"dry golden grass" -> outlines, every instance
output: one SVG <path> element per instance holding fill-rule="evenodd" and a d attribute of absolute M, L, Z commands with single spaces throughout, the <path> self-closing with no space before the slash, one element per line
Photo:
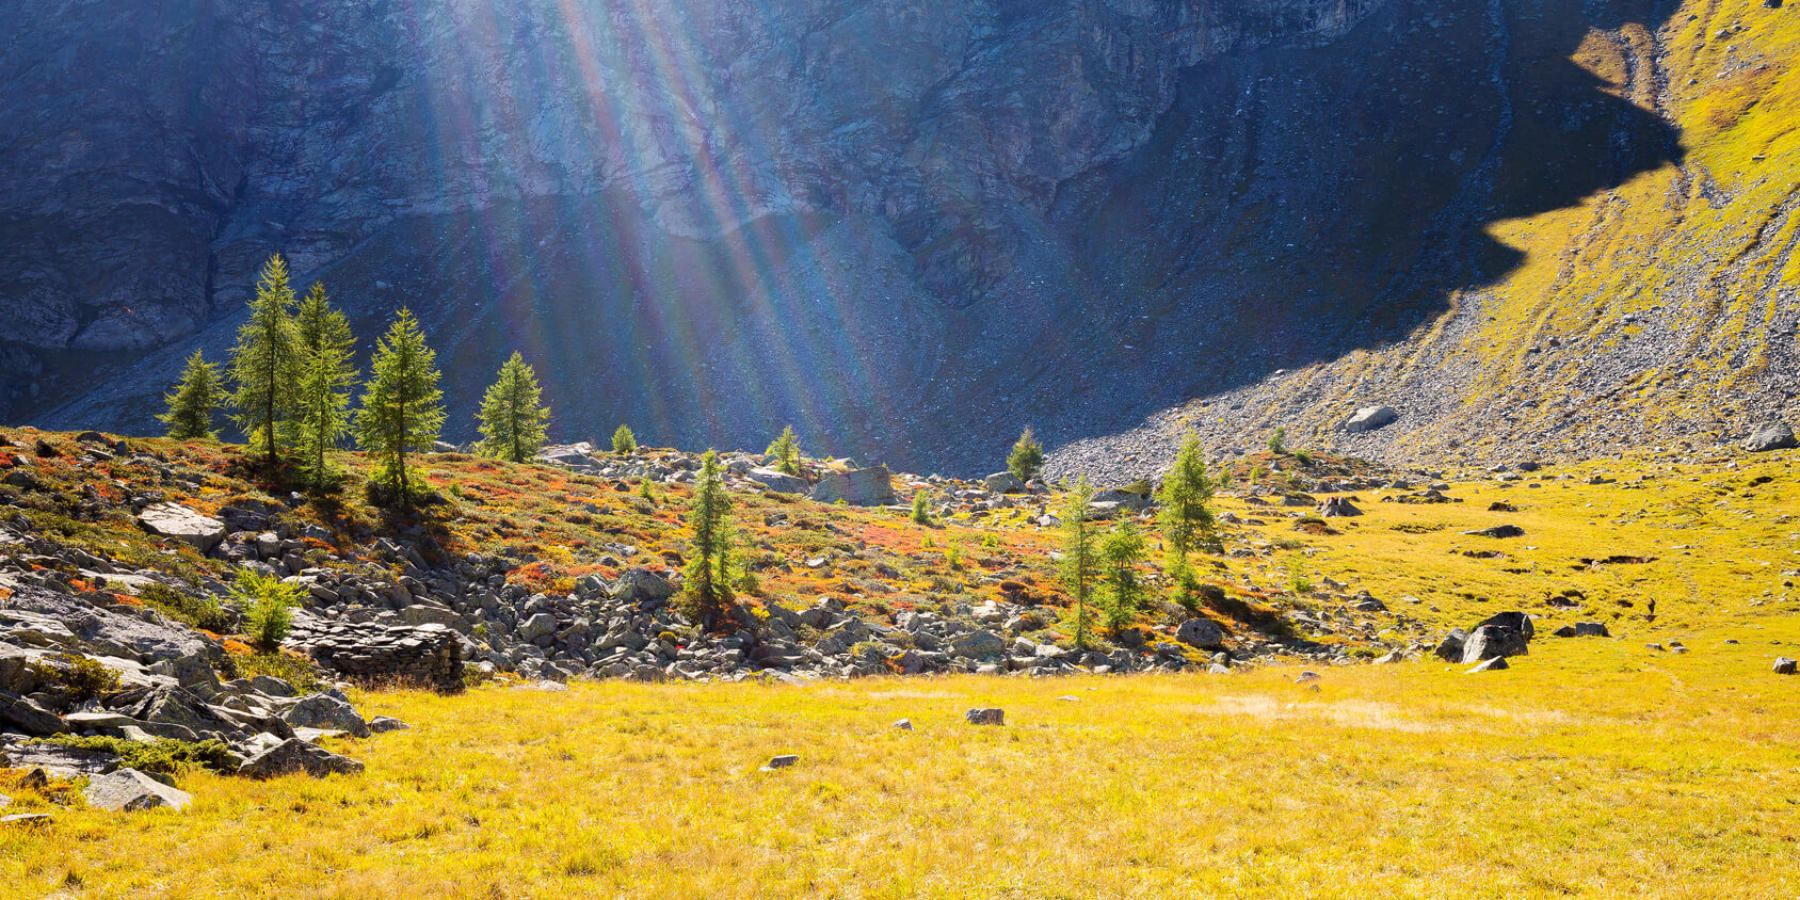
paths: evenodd
<path fill-rule="evenodd" d="M 1629 641 L 1543 641 L 1511 671 L 1473 677 L 1434 663 L 1326 669 L 1318 692 L 1292 682 L 1293 668 L 1232 675 L 1024 680 L 973 677 L 792 686 L 577 685 L 566 695 L 487 688 L 456 699 L 394 692 L 365 696 L 366 710 L 410 719 L 415 730 L 338 747 L 369 763 L 362 777 L 256 783 L 198 774 L 183 784 L 197 796 L 186 814 L 63 812 L 48 831 L 0 833 L 0 897 L 758 897 L 904 898 L 1269 897 L 1782 897 L 1800 888 L 1800 691 L 1767 672 L 1772 640 L 1791 644 L 1800 630 L 1784 619 L 1737 646 L 1703 635 L 1688 656 L 1656 655 Z M 1004 728 L 965 726 L 961 711 L 986 704 L 1008 710 Z M 769 755 L 799 753 L 798 767 L 758 772 Z M 905 716 L 917 731 L 892 729 Z"/>

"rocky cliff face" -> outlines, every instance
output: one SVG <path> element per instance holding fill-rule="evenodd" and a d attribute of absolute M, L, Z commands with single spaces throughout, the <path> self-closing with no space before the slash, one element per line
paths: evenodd
<path fill-rule="evenodd" d="M 568 438 L 604 433 L 623 419 L 657 442 L 749 445 L 787 421 L 845 451 L 920 467 L 981 465 L 1027 419 L 1057 441 L 1113 433 L 1170 404 L 1258 382 L 1272 371 L 1390 342 L 1445 313 L 1453 292 L 1503 276 L 1519 258 L 1481 231 L 1493 220 L 1564 207 L 1679 157 L 1680 146 L 1655 109 L 1628 102 L 1567 58 L 1592 34 L 1657 29 L 1673 7 L 1648 1 L 1502 0 L 1451 7 L 1409 0 L 783 2 L 457 1 L 443 3 L 162 0 L 118 6 L 68 0 L 29 7 L 0 51 L 0 305 L 10 321 L 4 365 L 11 419 L 145 429 L 179 357 L 194 345 L 222 351 L 260 259 L 281 249 L 304 279 L 323 278 L 369 335 L 395 306 L 413 305 L 446 358 L 452 403 L 465 409 L 513 346 L 540 367 Z"/>

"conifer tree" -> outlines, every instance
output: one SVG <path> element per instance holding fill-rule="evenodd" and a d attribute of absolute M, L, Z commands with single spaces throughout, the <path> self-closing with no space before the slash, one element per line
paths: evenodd
<path fill-rule="evenodd" d="M 1108 632 L 1116 633 L 1128 625 L 1141 605 L 1143 592 L 1136 567 L 1144 555 L 1146 544 L 1144 537 L 1129 520 L 1122 520 L 1101 541 L 1098 553 L 1100 566 L 1105 576 L 1103 607 L 1106 611 Z"/>
<path fill-rule="evenodd" d="M 929 508 L 928 491 L 921 489 L 914 492 L 911 513 L 911 520 L 915 523 L 921 525 L 930 525 L 932 521 Z"/>
<path fill-rule="evenodd" d="M 1186 566 L 1188 553 L 1195 549 L 1210 549 L 1218 546 L 1217 525 L 1209 505 L 1216 491 L 1216 485 L 1210 476 L 1198 436 L 1190 430 L 1184 437 L 1173 466 L 1164 477 L 1158 496 L 1160 520 L 1171 573 L 1176 573 Z"/>
<path fill-rule="evenodd" d="M 615 432 L 612 439 L 613 449 L 616 454 L 629 454 L 635 452 L 637 445 L 634 433 L 627 425 L 621 424 Z"/>
<path fill-rule="evenodd" d="M 316 282 L 300 303 L 295 316 L 295 327 L 300 351 L 301 367 L 297 405 L 292 429 L 311 483 L 322 488 L 331 478 L 325 454 L 336 448 L 349 429 L 349 404 L 357 373 L 352 363 L 354 340 L 347 320 L 341 312 L 332 308 L 323 285 Z"/>
<path fill-rule="evenodd" d="M 515 463 L 523 463 L 535 457 L 545 444 L 550 409 L 541 405 L 541 390 L 532 368 L 516 350 L 499 370 L 497 382 L 487 390 L 479 412 L 480 430 L 484 437 L 481 453 Z"/>
<path fill-rule="evenodd" d="M 1092 584 L 1098 568 L 1095 541 L 1095 531 L 1089 517 L 1089 509 L 1094 493 L 1083 475 L 1066 497 L 1062 515 L 1063 545 L 1062 576 L 1065 587 L 1076 603 L 1075 644 L 1084 650 L 1089 646 L 1088 632 L 1091 621 Z"/>
<path fill-rule="evenodd" d="M 765 454 L 776 458 L 778 470 L 797 477 L 800 473 L 801 451 L 795 434 L 791 426 L 785 427 L 776 440 L 766 449 Z"/>
<path fill-rule="evenodd" d="M 158 417 L 168 428 L 168 437 L 179 440 L 212 439 L 218 436 L 212 426 L 214 410 L 218 404 L 221 391 L 217 364 L 205 362 L 201 349 L 196 349 L 187 359 L 182 378 L 173 391 L 164 397 L 169 409 Z"/>
<path fill-rule="evenodd" d="M 1010 452 L 1007 461 L 1007 468 L 1022 482 L 1029 481 L 1042 467 L 1044 456 L 1042 448 L 1030 427 L 1026 427 Z"/>
<path fill-rule="evenodd" d="M 382 463 L 376 480 L 396 494 L 402 505 L 410 505 L 415 493 L 407 467 L 407 453 L 429 447 L 436 439 L 445 417 L 434 352 L 426 345 L 415 316 L 403 307 L 376 347 L 371 369 L 354 425 L 358 444 Z"/>
<path fill-rule="evenodd" d="M 250 443 L 263 442 L 267 465 L 273 469 L 278 462 L 278 430 L 294 405 L 301 368 L 297 334 L 292 317 L 294 298 L 285 261 L 279 253 L 272 255 L 262 269 L 254 297 L 249 303 L 250 317 L 239 329 L 238 342 L 231 354 L 229 372 L 232 385 L 231 402 L 233 418 Z"/>
<path fill-rule="evenodd" d="M 730 568 L 730 500 L 725 488 L 716 452 L 709 450 L 702 458 L 702 467 L 688 515 L 689 523 L 694 529 L 693 555 L 688 561 L 684 586 L 692 612 L 707 630 L 717 627 L 733 599 Z"/>

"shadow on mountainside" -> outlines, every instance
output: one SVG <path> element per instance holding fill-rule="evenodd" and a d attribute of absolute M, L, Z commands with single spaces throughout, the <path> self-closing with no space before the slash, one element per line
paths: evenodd
<path fill-rule="evenodd" d="M 561 440 L 600 439 L 627 421 L 647 444 L 760 448 L 788 421 L 798 428 L 809 454 L 853 454 L 912 470 L 967 474 L 995 469 L 1022 424 L 1033 423 L 1050 446 L 1121 432 L 1174 403 L 1261 381 L 1272 373 L 1395 341 L 1445 313 L 1454 292 L 1491 283 L 1519 265 L 1519 255 L 1482 233 L 1489 223 L 1567 206 L 1682 158 L 1676 131 L 1569 58 L 1586 41 L 1602 41 L 1638 82 L 1655 80 L 1654 61 L 1610 36 L 1631 25 L 1653 34 L 1675 5 L 1645 0 L 1504 0 L 1459 4 L 1396 0 L 1327 48 L 1278 48 L 1212 60 L 1183 73 L 1176 100 L 1147 143 L 1115 166 L 1060 185 L 1048 214 L 1007 219 L 1023 237 L 1015 272 L 966 309 L 942 302 L 921 285 L 924 261 L 947 248 L 902 246 L 890 222 L 866 216 L 766 217 L 717 241 L 681 240 L 658 230 L 632 200 L 612 193 L 489 206 L 481 211 L 401 218 L 319 274 L 355 317 L 363 353 L 393 308 L 411 304 L 441 355 L 452 412 L 447 439 L 473 437 L 472 410 L 502 360 L 517 347 L 539 368 Z M 35 417 L 48 426 L 154 431 L 153 401 L 196 343 L 214 357 L 230 345 L 235 316 L 138 364 L 116 387 Z"/>

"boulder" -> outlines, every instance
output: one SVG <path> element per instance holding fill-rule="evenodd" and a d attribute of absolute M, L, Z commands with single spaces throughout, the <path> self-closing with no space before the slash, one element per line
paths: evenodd
<path fill-rule="evenodd" d="M 239 767 L 239 774 L 260 779 L 302 773 L 315 777 L 324 777 L 331 774 L 355 774 L 363 771 L 364 766 L 361 762 L 344 757 L 297 738 L 290 738 L 248 759 Z"/>
<path fill-rule="evenodd" d="M 0 748 L 0 768 L 38 769 L 59 778 L 91 777 L 118 769 L 119 757 L 106 751 L 81 749 L 50 743 L 26 743 Z"/>
<path fill-rule="evenodd" d="M 1434 654 L 1445 661 L 1455 663 L 1461 661 L 1467 634 L 1459 628 L 1448 633 L 1439 643 L 1434 650 Z"/>
<path fill-rule="evenodd" d="M 1797 674 L 1795 673 L 1800 670 L 1800 664 L 1796 660 L 1784 657 L 1779 657 L 1774 661 L 1773 670 L 1774 674 L 1787 675 Z"/>
<path fill-rule="evenodd" d="M 1567 638 L 1578 637 L 1610 637 L 1609 631 L 1603 623 L 1589 622 L 1583 622 L 1570 625 L 1564 625 L 1553 632 L 1554 636 Z"/>
<path fill-rule="evenodd" d="M 1190 646 L 1203 649 L 1217 649 L 1223 646 L 1224 634 L 1221 628 L 1211 620 L 1203 617 L 1197 617 L 1186 620 L 1179 626 L 1176 636 L 1177 640 Z"/>
<path fill-rule="evenodd" d="M 301 698 L 282 712 L 281 719 L 295 728 L 317 728 L 343 732 L 359 738 L 367 738 L 371 733 L 368 725 L 348 702 L 325 693 L 312 693 Z"/>
<path fill-rule="evenodd" d="M 656 602 L 665 601 L 677 594 L 677 588 L 664 578 L 642 567 L 634 567 L 624 571 L 611 589 L 614 599 L 620 602 L 643 604 L 647 602 Z"/>
<path fill-rule="evenodd" d="M 0 727 L 22 732 L 29 735 L 46 736 L 67 732 L 68 728 L 61 718 L 28 698 L 0 693 Z"/>
<path fill-rule="evenodd" d="M 164 737 L 179 735 L 147 726 L 158 725 L 176 726 L 193 733 L 196 737 L 208 737 L 231 741 L 242 738 L 245 734 L 244 728 L 187 690 L 177 687 L 163 687 L 125 692 L 107 699 L 107 705 L 114 710 L 146 724 L 146 730 Z"/>
<path fill-rule="evenodd" d="M 410 730 L 411 726 L 400 720 L 386 716 L 378 716 L 373 719 L 369 720 L 367 724 L 370 732 L 376 734 L 398 731 Z"/>
<path fill-rule="evenodd" d="M 212 551 L 226 536 L 226 526 L 218 520 L 208 517 L 181 505 L 172 503 L 158 503 L 145 508 L 137 517 L 140 525 L 152 534 L 190 544 L 204 554 Z"/>
<path fill-rule="evenodd" d="M 1527 614 L 1519 611 L 1505 611 L 1496 614 L 1478 623 L 1476 627 L 1492 625 L 1520 632 L 1528 642 L 1536 636 L 1532 618 Z"/>
<path fill-rule="evenodd" d="M 1350 517 L 1363 515 L 1362 511 L 1350 503 L 1348 499 L 1341 497 L 1333 497 L 1320 502 L 1316 508 L 1317 515 L 1324 518 L 1339 517 Z"/>
<path fill-rule="evenodd" d="M 958 636 L 952 643 L 952 651 L 954 655 L 962 658 L 983 659 L 1002 656 L 1006 651 L 1006 645 L 1002 638 L 993 631 L 982 629 Z"/>
<path fill-rule="evenodd" d="M 761 769 L 761 771 L 771 771 L 791 767 L 795 765 L 799 760 L 799 755 L 780 755 L 772 757 Z"/>
<path fill-rule="evenodd" d="M 1751 433 L 1744 443 L 1743 448 L 1749 452 L 1766 452 L 1784 449 L 1792 449 L 1800 445 L 1790 427 L 1783 421 L 1772 421 L 1761 426 Z"/>
<path fill-rule="evenodd" d="M 987 475 L 983 481 L 984 487 L 989 492 L 1002 494 L 1011 493 L 1021 493 L 1026 491 L 1026 486 L 1011 471 L 1004 471 Z"/>
<path fill-rule="evenodd" d="M 825 503 L 835 503 L 841 500 L 853 506 L 876 506 L 896 502 L 889 471 L 884 465 L 870 468 L 841 472 L 830 472 L 825 474 L 811 492 L 811 499 Z"/>
<path fill-rule="evenodd" d="M 966 711 L 965 719 L 969 724 L 978 725 L 1004 725 L 1004 710 L 997 708 L 974 708 Z"/>
<path fill-rule="evenodd" d="M 111 811 L 138 811 L 161 808 L 168 808 L 178 811 L 185 809 L 192 801 L 191 795 L 156 780 L 133 768 L 121 768 L 114 772 L 94 778 L 83 791 L 84 799 L 90 807 Z"/>
<path fill-rule="evenodd" d="M 1512 538 L 1524 536 L 1525 531 L 1518 526 L 1510 524 L 1504 524 L 1482 529 L 1471 530 L 1460 532 L 1465 536 L 1480 536 L 1494 538 Z"/>
<path fill-rule="evenodd" d="M 773 468 L 759 467 L 750 469 L 745 475 L 746 478 L 761 484 L 770 491 L 788 494 L 806 494 L 811 486 L 803 479 Z"/>
<path fill-rule="evenodd" d="M 526 643 L 533 643 L 553 635 L 557 628 L 557 622 L 554 616 L 546 612 L 539 612 L 520 624 L 517 630 L 519 640 Z"/>
<path fill-rule="evenodd" d="M 1372 406 L 1358 409 L 1344 424 L 1344 431 L 1351 433 L 1361 433 L 1377 430 L 1390 424 L 1398 418 L 1398 412 L 1387 406 Z"/>
<path fill-rule="evenodd" d="M 1519 631 L 1501 626 L 1484 624 L 1474 629 L 1464 643 L 1461 662 L 1466 665 L 1497 657 L 1520 655 L 1528 652 L 1528 637 Z"/>
<path fill-rule="evenodd" d="M 1510 665 L 1504 656 L 1496 656 L 1485 659 L 1464 673 L 1471 674 L 1508 669 Z"/>

